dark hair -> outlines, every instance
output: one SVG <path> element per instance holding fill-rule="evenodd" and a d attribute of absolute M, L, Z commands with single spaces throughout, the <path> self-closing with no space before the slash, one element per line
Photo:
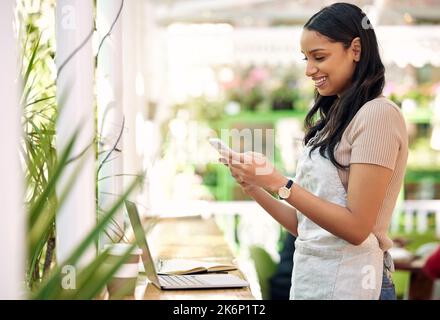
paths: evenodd
<path fill-rule="evenodd" d="M 361 9 L 354 5 L 346 3 L 336 3 L 324 8 L 312 16 L 304 26 L 304 29 L 316 31 L 325 36 L 331 41 L 340 42 L 347 48 L 351 45 L 353 39 L 359 36 L 362 48 L 360 60 L 357 64 L 349 87 L 339 96 L 321 96 L 315 89 L 315 102 L 305 119 L 305 127 L 306 133 L 304 141 L 306 145 L 320 130 L 320 136 L 325 138 L 311 141 L 312 151 L 319 147 L 320 155 L 325 157 L 326 150 L 331 162 L 337 167 L 343 169 L 349 167 L 340 165 L 336 160 L 334 154 L 335 149 L 341 138 L 345 129 L 356 114 L 365 103 L 375 98 L 381 94 L 385 83 L 385 69 L 380 57 L 376 35 L 365 14 Z M 318 111 L 320 118 L 316 119 Z"/>

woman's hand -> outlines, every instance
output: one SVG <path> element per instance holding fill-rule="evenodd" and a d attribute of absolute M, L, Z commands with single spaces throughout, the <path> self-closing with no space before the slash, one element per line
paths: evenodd
<path fill-rule="evenodd" d="M 222 157 L 220 160 L 222 163 L 227 164 L 230 169 L 232 175 L 243 188 L 247 188 L 246 192 L 250 190 L 250 186 L 255 186 L 263 188 L 271 192 L 277 192 L 279 188 L 283 186 L 287 183 L 288 179 L 275 169 L 275 168 L 267 159 L 263 154 L 252 152 L 248 152 L 244 153 L 222 153 Z"/>
<path fill-rule="evenodd" d="M 240 186 L 244 193 L 250 196 L 251 196 L 253 192 L 259 188 L 258 186 L 250 184 L 244 181 L 243 180 L 237 173 L 235 173 L 231 167 L 228 161 L 224 158 L 220 158 L 219 161 L 229 168 L 232 176 Z"/>
<path fill-rule="evenodd" d="M 237 182 L 240 186 L 244 193 L 250 196 L 252 196 L 252 195 L 259 187 L 255 185 L 249 184 L 243 181 L 238 181 L 240 180 L 235 177 L 234 177 Z"/>

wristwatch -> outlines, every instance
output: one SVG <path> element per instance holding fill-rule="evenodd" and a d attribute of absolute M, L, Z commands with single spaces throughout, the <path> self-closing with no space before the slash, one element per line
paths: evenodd
<path fill-rule="evenodd" d="M 282 187 L 278 190 L 278 195 L 280 199 L 284 200 L 288 198 L 290 198 L 289 197 L 291 193 L 291 188 L 293 184 L 293 180 L 289 179 L 286 185 Z"/>

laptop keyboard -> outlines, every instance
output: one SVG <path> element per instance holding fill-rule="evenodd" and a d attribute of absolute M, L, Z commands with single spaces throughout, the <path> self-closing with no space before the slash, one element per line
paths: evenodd
<path fill-rule="evenodd" d="M 200 277 L 193 276 L 189 275 L 169 276 L 165 275 L 161 275 L 160 278 L 160 282 L 168 286 L 192 286 L 207 285 L 208 283 L 202 280 L 200 280 Z"/>

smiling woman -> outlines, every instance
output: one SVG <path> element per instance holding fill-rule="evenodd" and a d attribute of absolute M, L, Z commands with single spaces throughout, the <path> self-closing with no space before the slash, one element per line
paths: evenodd
<path fill-rule="evenodd" d="M 263 155 L 252 153 L 227 158 L 223 160 L 245 192 L 255 199 L 269 214 L 293 234 L 297 235 L 292 276 L 291 299 L 395 299 L 395 294 L 390 275 L 393 267 L 387 250 L 392 247 L 392 242 L 386 235 L 398 194 L 402 184 L 408 155 L 408 139 L 404 119 L 398 107 L 382 95 L 385 78 L 375 33 L 362 10 L 352 4 L 336 3 L 323 9 L 311 17 L 304 27 L 301 39 L 301 48 L 307 62 L 305 72 L 315 83 L 315 102 L 305 120 L 306 133 L 304 141 L 305 147 L 303 153 L 298 161 L 295 179 L 284 177 Z M 282 201 L 273 198 L 269 192 L 277 193 Z"/>
<path fill-rule="evenodd" d="M 318 90 L 319 94 L 323 96 L 340 95 L 349 85 L 356 66 L 355 62 L 359 62 L 361 51 L 361 45 L 359 37 L 354 38 L 351 43 L 349 48 L 345 48 L 343 44 L 339 42 L 335 42 L 316 31 L 305 29 L 302 35 L 301 42 L 302 52 L 305 53 L 305 59 L 307 62 L 306 75 L 314 80 L 316 89 Z"/>

